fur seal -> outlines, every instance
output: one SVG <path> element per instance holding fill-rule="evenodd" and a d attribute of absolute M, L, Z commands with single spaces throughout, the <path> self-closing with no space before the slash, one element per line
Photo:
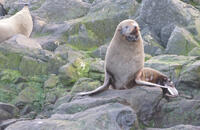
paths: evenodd
<path fill-rule="evenodd" d="M 33 27 L 33 23 L 31 15 L 29 9 L 27 5 L 25 5 L 22 10 L 18 12 L 14 15 L 8 18 L 7 18 L 0 20 L 0 42 L 4 41 L 17 34 L 22 34 L 26 36 L 27 37 L 29 37 L 32 31 Z"/>
<path fill-rule="evenodd" d="M 140 33 L 140 29 L 138 24 L 135 20 L 128 19 L 119 23 L 115 31 L 115 33 L 108 47 L 105 59 L 105 64 L 104 68 L 105 74 L 104 84 L 98 88 L 92 91 L 86 92 L 78 93 L 78 95 L 89 95 L 108 89 L 110 85 L 114 89 L 124 89 L 133 87 L 133 84 L 136 77 L 136 73 L 143 68 L 144 64 L 144 52 L 143 41 Z"/>
<path fill-rule="evenodd" d="M 169 97 L 175 97 L 179 95 L 178 92 L 173 83 L 167 76 L 158 71 L 151 68 L 148 68 L 146 67 L 142 69 L 137 73 L 136 80 L 135 78 L 136 83 L 146 85 L 150 86 L 154 86 L 161 87 L 163 90 L 164 95 L 165 95 Z"/>
<path fill-rule="evenodd" d="M 105 59 L 105 64 L 104 68 L 105 74 L 104 84 L 96 89 L 92 91 L 87 92 L 83 92 L 76 94 L 81 96 L 86 95 L 91 95 L 105 90 L 109 88 L 110 85 L 113 89 L 124 89 L 131 88 L 136 84 L 140 85 L 144 85 L 160 87 L 166 89 L 170 92 L 171 95 L 177 95 L 178 91 L 170 84 L 169 84 L 167 76 L 166 76 L 155 70 L 146 68 L 144 70 L 144 52 L 143 41 L 140 33 L 140 29 L 138 24 L 135 20 L 128 19 L 128 20 L 121 21 L 117 27 L 114 35 L 107 50 L 106 56 Z"/>

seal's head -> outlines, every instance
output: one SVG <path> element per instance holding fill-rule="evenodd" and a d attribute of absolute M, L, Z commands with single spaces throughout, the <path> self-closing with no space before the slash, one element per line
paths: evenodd
<path fill-rule="evenodd" d="M 138 23 L 136 21 L 129 19 L 122 21 L 118 26 L 117 28 L 123 39 L 127 40 L 129 42 L 135 42 L 139 40 L 140 36 L 140 29 Z"/>

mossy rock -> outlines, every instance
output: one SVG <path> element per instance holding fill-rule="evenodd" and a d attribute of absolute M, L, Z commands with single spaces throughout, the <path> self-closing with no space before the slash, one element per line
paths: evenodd
<path fill-rule="evenodd" d="M 200 46 L 197 41 L 195 41 L 191 33 L 190 33 L 184 29 L 182 28 L 176 27 L 172 33 L 169 39 L 167 44 L 166 53 L 170 54 L 185 55 L 187 56 L 190 51 L 194 48 L 196 47 L 200 47 Z"/>
<path fill-rule="evenodd" d="M 161 56 L 156 56 L 151 58 L 151 59 L 146 62 L 145 61 L 145 66 L 148 67 L 150 67 L 160 71 L 165 74 L 171 79 L 175 82 L 177 82 L 180 76 L 180 74 L 182 70 L 184 65 L 189 64 L 189 63 L 194 61 L 198 58 L 196 57 L 181 56 L 173 55 L 159 55 Z"/>
<path fill-rule="evenodd" d="M 44 87 L 47 88 L 52 88 L 57 87 L 55 86 L 59 83 L 59 79 L 58 76 L 55 75 L 55 74 L 51 74 L 53 75 L 49 75 L 51 76 L 48 78 L 49 79 L 44 82 Z"/>
<path fill-rule="evenodd" d="M 84 77 L 88 77 L 89 67 L 90 60 L 85 59 L 85 60 L 78 58 L 72 63 L 69 63 L 63 66 L 59 69 L 59 76 L 61 80 L 61 82 L 65 85 L 71 85 L 76 82 L 79 78 Z"/>
<path fill-rule="evenodd" d="M 138 8 L 138 3 L 135 1 L 130 0 L 117 2 L 118 1 L 113 1 L 107 0 L 109 1 L 101 1 L 95 2 L 93 6 L 89 11 L 87 15 L 81 18 L 74 20 L 70 21 L 71 27 L 63 36 L 63 40 L 79 49 L 84 50 L 93 50 L 102 45 L 110 41 L 113 36 L 114 33 L 117 26 L 122 20 L 127 19 L 135 14 Z M 129 4 L 132 3 L 134 4 Z"/>
<path fill-rule="evenodd" d="M 33 75 L 44 74 L 48 74 L 48 64 L 45 62 L 31 58 L 31 57 L 24 56 L 22 59 L 22 60 L 19 66 L 19 71 L 24 75 Z"/>
<path fill-rule="evenodd" d="M 71 91 L 71 94 L 78 93 L 76 92 L 90 91 L 95 89 L 101 85 L 101 82 L 93 80 L 94 79 L 86 78 L 82 78 L 78 80 L 74 85 Z"/>
<path fill-rule="evenodd" d="M 189 56 L 200 56 L 200 47 L 196 47 L 194 48 L 189 52 Z"/>

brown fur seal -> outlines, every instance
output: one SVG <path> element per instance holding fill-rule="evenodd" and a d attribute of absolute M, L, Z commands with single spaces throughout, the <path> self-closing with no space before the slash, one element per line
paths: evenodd
<path fill-rule="evenodd" d="M 14 15 L 9 18 L 4 19 L 0 20 L 0 42 L 4 41 L 17 34 L 22 34 L 26 36 L 27 37 L 29 37 L 32 31 L 33 27 L 33 23 L 31 15 L 29 9 L 27 5 L 26 4 L 22 10 L 18 12 Z"/>
<path fill-rule="evenodd" d="M 88 95 L 96 93 L 104 90 L 109 88 L 110 84 L 114 89 L 124 89 L 133 87 L 133 83 L 136 77 L 136 73 L 143 68 L 144 64 L 144 52 L 143 41 L 140 33 L 139 26 L 136 21 L 129 19 L 121 22 L 117 27 L 114 35 L 107 50 L 106 56 L 105 59 L 105 77 L 104 84 L 98 88 L 92 91 L 88 92 L 77 93 L 79 94 L 77 95 Z"/>
<path fill-rule="evenodd" d="M 165 95 L 169 97 L 175 97 L 179 95 L 178 92 L 175 87 L 173 83 L 167 76 L 156 70 L 149 68 L 144 68 L 142 69 L 138 72 L 135 80 L 137 84 L 141 84 L 145 85 L 161 87 L 162 88 Z"/>

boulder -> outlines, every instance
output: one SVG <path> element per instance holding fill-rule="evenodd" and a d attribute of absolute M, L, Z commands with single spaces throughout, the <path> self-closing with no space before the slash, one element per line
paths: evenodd
<path fill-rule="evenodd" d="M 168 55 L 160 55 L 162 56 L 157 56 L 152 58 L 145 63 L 146 68 L 147 67 L 150 67 L 160 71 L 168 76 L 174 83 L 176 87 L 181 95 L 183 94 L 184 95 L 183 97 L 189 98 L 200 99 L 199 92 L 200 94 L 199 87 L 200 86 L 199 79 L 199 57 L 190 56 L 186 56 Z"/>
<path fill-rule="evenodd" d="M 85 97 L 79 98 L 81 97 L 75 97 L 73 98 L 69 101 L 58 106 L 54 109 L 54 113 L 61 114 L 69 114 L 80 113 L 91 108 L 92 108 L 105 104 L 110 103 L 114 103 L 118 102 L 124 104 L 129 104 L 129 106 L 135 110 L 138 116 L 139 120 L 143 122 L 144 123 L 148 121 L 152 116 L 154 113 L 157 106 L 157 105 L 162 97 L 162 90 L 159 88 L 139 87 L 135 87 L 135 88 L 127 90 L 108 90 L 93 96 L 89 97 Z M 143 97 L 145 98 L 140 98 Z"/>
<path fill-rule="evenodd" d="M 18 116 L 19 112 L 18 108 L 17 108 L 13 105 L 5 103 L 1 103 L 0 101 L 0 122 L 4 120 L 11 119 L 12 118 L 16 118 L 14 117 Z"/>
<path fill-rule="evenodd" d="M 161 108 L 154 119 L 156 123 L 154 124 L 157 124 L 153 127 L 161 127 L 163 128 L 170 127 L 181 124 L 188 124 L 198 126 L 200 125 L 200 120 L 199 115 L 200 111 L 199 108 L 200 104 L 200 100 L 192 100 L 182 99 L 175 101 L 166 103 L 161 106 Z"/>
<path fill-rule="evenodd" d="M 196 47 L 192 49 L 188 54 L 190 56 L 200 56 L 200 48 L 198 47 Z"/>
<path fill-rule="evenodd" d="M 192 35 L 189 32 L 182 28 L 176 27 L 175 28 L 171 34 L 170 39 L 169 37 L 166 49 L 166 53 L 169 54 L 185 55 L 189 55 L 188 54 L 192 49 L 196 47 L 200 48 L 200 45 L 194 40 Z"/>
<path fill-rule="evenodd" d="M 145 130 L 199 130 L 200 128 L 199 126 L 186 125 L 180 124 L 181 125 L 177 125 L 169 128 L 148 128 Z"/>
<path fill-rule="evenodd" d="M 20 130 L 32 130 L 36 129 L 40 130 L 45 129 L 58 129 L 67 130 L 71 129 L 75 130 L 75 129 L 79 130 L 92 129 L 101 129 L 108 130 L 113 129 L 115 130 L 128 129 L 126 130 L 138 128 L 138 126 L 137 117 L 135 113 L 131 108 L 118 103 L 111 103 L 105 105 L 99 106 L 85 111 L 79 114 L 67 115 L 68 114 L 57 115 L 53 115 L 50 119 L 46 119 L 40 120 L 42 119 L 38 119 L 31 121 L 23 121 L 13 124 L 6 128 L 6 130 L 13 130 L 11 129 Z"/>
<path fill-rule="evenodd" d="M 104 44 L 106 45 L 103 45 L 99 47 L 90 54 L 91 56 L 97 58 L 101 58 L 103 61 L 105 58 L 106 53 L 108 46 L 108 44 Z"/>
<path fill-rule="evenodd" d="M 137 18 L 141 27 L 142 28 L 149 27 L 151 32 L 154 34 L 154 38 L 155 38 L 160 41 L 161 41 L 161 45 L 166 46 L 167 46 L 168 39 L 170 38 L 171 34 L 175 27 L 176 26 L 182 26 L 186 28 L 190 32 L 194 35 L 194 37 L 198 38 L 200 34 L 199 26 L 198 26 L 200 15 L 199 11 L 192 6 L 185 3 L 181 1 L 175 0 L 142 0 L 141 8 L 139 17 Z"/>
<path fill-rule="evenodd" d="M 45 18 L 50 22 L 59 22 L 68 20 L 73 19 L 79 18 L 85 15 L 86 15 L 89 10 L 90 6 L 90 4 L 82 1 L 66 0 L 46 0 L 42 5 L 40 8 L 35 11 L 34 10 L 34 14 L 43 18 Z"/>
<path fill-rule="evenodd" d="M 2 2 L 0 0 L 0 16 L 5 16 L 7 13 L 4 7 Z"/>
<path fill-rule="evenodd" d="M 200 80 L 199 82 L 200 76 L 200 59 L 198 60 L 197 60 L 183 67 L 183 71 L 181 71 L 178 85 L 184 87 L 188 86 L 186 87 L 196 88 L 200 89 Z"/>
<path fill-rule="evenodd" d="M 90 91 L 102 85 L 101 84 L 99 81 L 94 81 L 93 79 L 87 78 L 80 78 L 74 85 L 71 90 L 72 95 L 74 93 L 85 91 Z"/>
<path fill-rule="evenodd" d="M 147 28 L 146 28 L 142 30 L 141 33 L 143 40 L 144 48 L 144 52 L 147 54 L 149 54 L 153 56 L 162 54 L 164 53 L 164 49 L 159 43 L 153 36 L 153 35 L 149 29 Z"/>
<path fill-rule="evenodd" d="M 114 33 L 117 26 L 121 21 L 130 17 L 131 16 L 135 15 L 139 5 L 135 0 L 114 1 L 110 0 L 105 1 L 103 0 L 95 0 L 92 4 L 90 9 L 89 10 L 87 15 L 79 19 L 73 20 L 67 23 L 71 24 L 71 26 L 68 31 L 64 34 L 64 40 L 68 43 L 79 49 L 84 50 L 92 50 L 105 43 L 109 42 L 113 36 Z"/>
<path fill-rule="evenodd" d="M 37 42 L 34 40 L 30 38 L 28 38 L 25 36 L 21 34 L 17 34 L 19 35 L 16 35 L 12 37 L 8 40 L 6 42 L 10 43 L 12 45 L 16 45 L 20 47 L 21 48 L 37 49 L 42 49 L 41 45 Z"/>
<path fill-rule="evenodd" d="M 10 39 L 0 44 L 0 57 L 1 61 L 0 66 L 1 69 L 13 69 L 18 70 L 24 75 L 46 74 L 51 73 L 57 73 L 58 71 L 58 67 L 60 67 L 63 63 L 64 62 L 52 53 L 48 51 L 43 50 L 38 48 L 40 45 L 37 44 L 37 42 L 27 39 L 20 35 L 17 35 L 17 36 Z"/>

